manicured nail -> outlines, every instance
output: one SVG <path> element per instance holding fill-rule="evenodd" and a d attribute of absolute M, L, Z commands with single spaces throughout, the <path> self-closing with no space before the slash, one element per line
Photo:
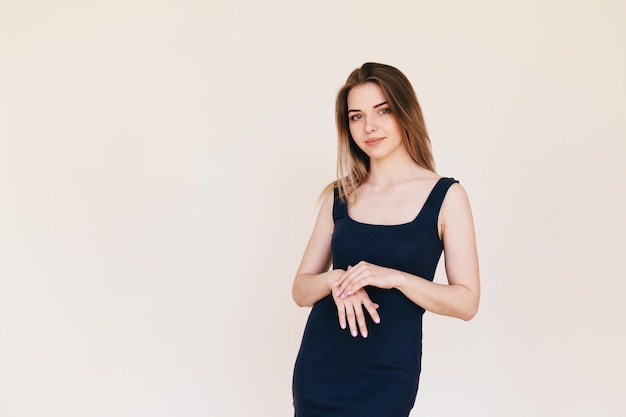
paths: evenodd
<path fill-rule="evenodd" d="M 359 334 L 358 333 L 356 330 L 353 330 L 351 333 L 352 336 L 355 337 Z"/>
<path fill-rule="evenodd" d="M 380 318 L 376 317 L 375 319 L 374 317 L 374 322 L 377 324 L 381 323 L 380 322 Z"/>
<path fill-rule="evenodd" d="M 346 329 L 346 325 L 344 324 L 340 324 L 341 329 Z"/>
<path fill-rule="evenodd" d="M 362 331 L 362 336 L 363 338 L 367 338 L 368 334 L 365 330 L 363 333 Z"/>
<path fill-rule="evenodd" d="M 352 293 L 351 289 L 349 292 L 348 290 L 348 295 L 351 295 Z"/>

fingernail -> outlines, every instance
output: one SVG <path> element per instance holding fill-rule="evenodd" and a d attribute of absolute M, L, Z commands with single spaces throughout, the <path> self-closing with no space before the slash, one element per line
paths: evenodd
<path fill-rule="evenodd" d="M 351 333 L 352 336 L 355 337 L 358 335 L 358 334 L 356 330 L 353 330 Z"/>
<path fill-rule="evenodd" d="M 363 332 L 362 335 L 363 338 L 367 338 L 368 334 L 367 332 Z"/>
<path fill-rule="evenodd" d="M 348 290 L 348 295 L 351 295 L 352 293 L 351 289 L 349 292 Z"/>
<path fill-rule="evenodd" d="M 345 329 L 346 327 L 346 325 L 344 324 L 340 324 L 341 329 Z"/>
<path fill-rule="evenodd" d="M 380 318 L 374 318 L 374 322 L 377 324 L 381 323 L 380 322 Z"/>

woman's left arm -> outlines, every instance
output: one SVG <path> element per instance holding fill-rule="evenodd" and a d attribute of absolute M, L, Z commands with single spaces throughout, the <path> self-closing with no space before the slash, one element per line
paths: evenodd
<path fill-rule="evenodd" d="M 480 298 L 480 286 L 478 261 L 473 220 L 470 205 L 465 190 L 458 184 L 453 184 L 448 191 L 439 215 L 439 231 L 443 242 L 445 266 L 448 284 L 435 283 L 408 273 L 363 262 L 357 264 L 344 273 L 336 283 L 338 296 L 345 297 L 368 285 L 384 288 L 397 288 L 416 304 L 429 311 L 466 320 L 473 318 L 477 312 Z"/>

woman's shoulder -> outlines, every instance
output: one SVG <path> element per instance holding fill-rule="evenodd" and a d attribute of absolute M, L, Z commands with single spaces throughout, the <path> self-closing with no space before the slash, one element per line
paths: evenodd
<path fill-rule="evenodd" d="M 318 197 L 317 204 L 319 211 L 319 215 L 325 216 L 332 215 L 334 204 L 337 197 L 337 188 L 336 181 L 335 181 L 328 184 L 323 188 Z"/>
<path fill-rule="evenodd" d="M 338 191 L 338 185 L 336 180 L 327 184 L 322 190 L 319 195 L 318 199 L 318 203 L 323 205 L 329 201 L 333 201 L 337 195 Z"/>
<path fill-rule="evenodd" d="M 442 177 L 445 181 L 450 182 L 442 204 L 441 210 L 444 215 L 449 214 L 453 215 L 459 212 L 465 212 L 470 210 L 469 200 L 468 195 L 465 189 L 458 180 L 452 177 Z"/>

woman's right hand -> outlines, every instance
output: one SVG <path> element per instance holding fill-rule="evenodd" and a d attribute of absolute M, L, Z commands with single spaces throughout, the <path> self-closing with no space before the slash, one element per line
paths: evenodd
<path fill-rule="evenodd" d="M 334 280 L 331 290 L 332 296 L 337 307 L 340 327 L 344 329 L 348 326 L 353 337 L 358 336 L 360 330 L 362 337 L 366 338 L 368 334 L 365 318 L 364 307 L 376 324 L 380 323 L 380 318 L 377 311 L 379 305 L 373 302 L 363 287 L 349 296 L 342 298 L 338 297 L 335 289 Z"/>

